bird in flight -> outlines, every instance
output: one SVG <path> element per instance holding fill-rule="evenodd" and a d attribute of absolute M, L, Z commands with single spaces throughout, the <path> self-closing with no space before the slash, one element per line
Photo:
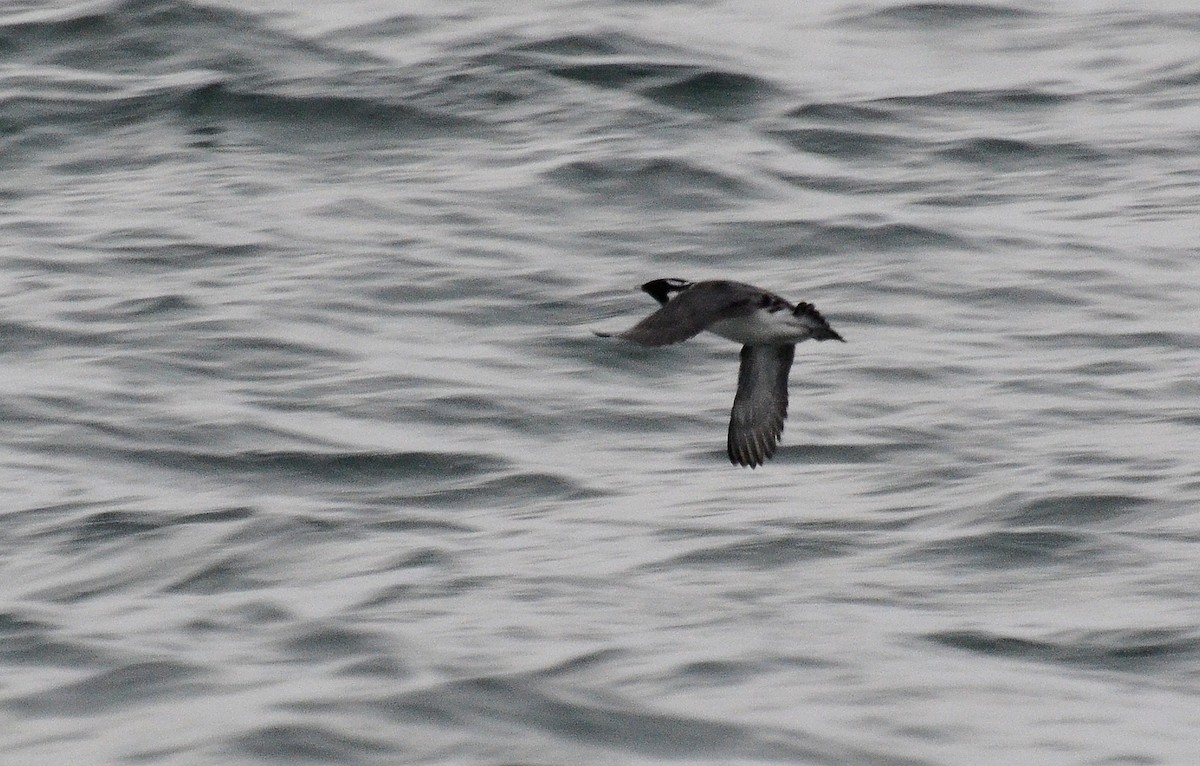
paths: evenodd
<path fill-rule="evenodd" d="M 659 309 L 626 331 L 615 336 L 648 347 L 664 346 L 688 340 L 705 330 L 742 344 L 738 384 L 729 424 L 727 450 L 732 464 L 753 468 L 761 465 L 775 453 L 784 428 L 788 399 L 788 377 L 797 343 L 810 339 L 844 341 L 811 303 L 793 304 L 778 295 L 748 284 L 721 279 L 693 283 L 672 277 L 644 283 L 641 288 L 662 305 Z M 613 337 L 599 332 L 600 337 Z"/>

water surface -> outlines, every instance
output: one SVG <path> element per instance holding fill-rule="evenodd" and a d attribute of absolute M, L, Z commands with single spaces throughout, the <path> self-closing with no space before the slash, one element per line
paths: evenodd
<path fill-rule="evenodd" d="M 1200 190 L 1200 17 L 1189 4 L 815 3 L 466 3 L 209 4 L 129 0 L 125 2 L 9 4 L 0 15 L 0 515 L 0 744 L 6 763 L 703 764 L 1193 764 L 1200 712 L 1199 307 L 1195 233 Z M 595 338 L 592 330 L 624 328 L 655 307 L 636 285 L 659 276 L 741 279 L 817 305 L 848 344 L 801 344 L 792 375 L 790 421 L 778 456 L 758 471 L 731 468 L 723 453 L 738 347 L 714 337 L 651 351 Z"/>

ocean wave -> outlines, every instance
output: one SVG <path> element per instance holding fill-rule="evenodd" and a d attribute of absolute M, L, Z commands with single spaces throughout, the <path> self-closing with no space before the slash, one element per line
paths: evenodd
<path fill-rule="evenodd" d="M 532 40 L 524 40 L 509 47 L 513 51 L 543 55 L 547 60 L 580 59 L 626 55 L 647 55 L 653 52 L 661 53 L 678 50 L 615 30 L 606 30 L 601 32 L 582 32 L 567 34 L 542 36 Z"/>
<path fill-rule="evenodd" d="M 1058 524 L 1069 527 L 1092 524 L 1118 519 L 1143 510 L 1149 503 L 1149 499 L 1130 495 L 1092 494 L 1074 494 L 1033 499 L 1025 503 L 1009 517 L 1011 523 L 1026 525 Z"/>
<path fill-rule="evenodd" d="M 843 20 L 871 26 L 929 28 L 945 28 L 968 24 L 991 23 L 1003 23 L 1028 20 L 1040 16 L 1038 12 L 1014 5 L 979 3 L 919 2 L 895 5 L 878 10 L 850 14 Z"/>
<path fill-rule="evenodd" d="M 919 95 L 892 96 L 869 102 L 871 106 L 882 104 L 892 107 L 919 108 L 987 110 L 1006 109 L 1036 109 L 1062 106 L 1078 101 L 1079 97 L 1069 94 L 1033 87 L 1004 87 L 991 89 L 948 90 Z"/>
<path fill-rule="evenodd" d="M 521 42 L 506 49 L 511 55 L 505 64 L 536 69 L 566 80 L 596 87 L 625 90 L 668 108 L 726 118 L 751 116 L 783 92 L 776 84 L 756 75 L 715 66 L 690 52 L 617 32 L 556 36 Z"/>
<path fill-rule="evenodd" d="M 1085 560 L 1096 562 L 1104 551 L 1098 541 L 1085 534 L 1053 528 L 1040 529 L 1007 529 L 965 534 L 919 546 L 904 558 L 910 561 L 947 561 L 972 570 L 1023 568 L 1038 566 L 1064 565 Z"/>
<path fill-rule="evenodd" d="M 106 345 L 119 336 L 115 332 L 83 326 L 76 328 L 57 326 L 39 322 L 13 322 L 0 320 L 0 353 L 15 352 L 27 352 L 43 349 L 57 349 L 74 347 L 93 348 Z"/>
<path fill-rule="evenodd" d="M 1109 153 L 1087 143 L 1072 141 L 1038 141 L 1008 138 L 988 137 L 980 137 L 956 141 L 937 152 L 943 158 L 1001 169 L 1017 164 L 1042 168 L 1052 165 L 1075 168 L 1084 165 L 1103 162 L 1112 158 Z"/>
<path fill-rule="evenodd" d="M 1062 348 L 1083 348 L 1113 350 L 1123 350 L 1145 348 L 1164 348 L 1182 350 L 1193 350 L 1200 346 L 1200 333 L 1181 331 L 1175 332 L 1164 330 L 1148 330 L 1136 332 L 1097 331 L 1089 332 L 1050 332 L 1031 334 L 1023 334 L 1015 336 L 1016 340 Z"/>
<path fill-rule="evenodd" d="M 165 448 L 141 450 L 128 448 L 113 452 L 127 460 L 194 472 L 218 471 L 239 474 L 254 474 L 264 478 L 274 476 L 281 480 L 302 479 L 321 482 L 354 483 L 370 479 L 398 480 L 421 475 L 433 477 L 452 476 L 459 477 L 483 475 L 509 467 L 507 461 L 486 454 L 454 451 L 330 452 L 295 451 L 249 451 L 233 453 L 196 451 Z"/>
<path fill-rule="evenodd" d="M 64 635 L 57 624 L 45 620 L 28 617 L 17 611 L 7 611 L 0 614 L 0 660 L 9 665 L 23 665 L 76 670 L 100 666 L 112 661 L 111 654 L 94 642 Z"/>
<path fill-rule="evenodd" d="M 536 507 L 547 502 L 563 502 L 604 497 L 610 493 L 594 489 L 566 475 L 542 472 L 521 471 L 470 485 L 434 489 L 403 497 L 407 504 L 423 507 L 467 508 Z"/>
<path fill-rule="evenodd" d="M 682 758 L 712 758 L 799 762 L 853 762 L 871 766 L 914 765 L 920 761 L 887 755 L 802 732 L 658 712 L 612 697 L 571 695 L 534 676 L 504 676 L 482 676 L 440 684 L 369 703 L 371 707 L 397 721 L 409 723 L 423 722 L 470 731 L 495 728 L 507 735 L 517 732 L 551 742 L 603 748 L 613 754 Z"/>
<path fill-rule="evenodd" d="M 1004 657 L 1094 669 L 1118 671 L 1138 671 L 1157 668 L 1167 670 L 1193 663 L 1200 654 L 1200 636 L 1189 630 L 1165 629 L 1131 629 L 1071 633 L 1051 638 L 1029 638 L 976 630 L 935 632 L 926 636 L 929 640 L 953 648 L 994 657 Z"/>
<path fill-rule="evenodd" d="M 159 699 L 184 699 L 191 695 L 210 692 L 213 688 L 212 683 L 204 679 L 209 675 L 206 668 L 194 664 L 172 661 L 150 660 L 102 670 L 83 679 L 10 699 L 7 704 L 27 715 L 88 715 L 141 706 Z"/>
<path fill-rule="evenodd" d="M 345 63 L 369 61 L 364 56 L 332 48 L 324 48 L 272 30 L 253 15 L 179 0 L 121 0 L 109 3 L 82 3 L 45 13 L 18 14 L 0 26 L 9 58 L 27 63 L 118 74 L 163 74 L 191 69 L 204 69 L 216 72 L 264 75 L 283 72 L 330 73 Z"/>
<path fill-rule="evenodd" d="M 784 568 L 798 563 L 845 555 L 853 546 L 851 540 L 831 538 L 827 535 L 798 534 L 794 535 L 759 536 L 727 544 L 705 547 L 665 559 L 650 566 L 653 570 L 676 571 L 680 568 L 706 567 L 765 570 Z"/>
<path fill-rule="evenodd" d="M 298 88 L 293 84 L 278 86 L 278 90 L 248 89 L 216 83 L 190 91 L 181 105 L 181 113 L 190 119 L 206 122 L 216 121 L 271 128 L 277 138 L 289 137 L 314 144 L 348 140 L 358 137 L 421 138 L 443 138 L 467 131 L 478 132 L 479 128 L 471 118 L 401 102 L 403 96 L 387 98 L 381 91 L 360 96 L 334 95 L 338 83 L 326 81 L 308 84 L 313 93 L 305 94 L 286 92 Z"/>
<path fill-rule="evenodd" d="M 671 82 L 642 89 L 642 93 L 658 103 L 678 109 L 699 112 L 724 118 L 745 118 L 757 113 L 759 105 L 764 107 L 782 93 L 781 89 L 761 78 L 740 73 L 709 69 L 699 69 Z"/>
<path fill-rule="evenodd" d="M 643 158 L 613 157 L 604 159 L 568 161 L 547 172 L 545 177 L 579 192 L 585 192 L 609 202 L 640 205 L 652 201 L 659 205 L 665 202 L 687 209 L 708 209 L 724 207 L 730 198 L 743 198 L 754 194 L 754 188 L 736 176 L 683 159 L 670 157 L 651 157 Z"/>
<path fill-rule="evenodd" d="M 162 0 L 127 0 L 79 15 L 8 24 L 4 29 L 7 56 L 25 66 L 0 76 L 0 119 L 16 131 L 52 123 L 98 122 L 116 127 L 168 116 L 190 121 L 194 148 L 218 148 L 222 133 L 234 126 L 273 131 L 276 138 L 321 143 L 378 135 L 420 137 L 459 132 L 472 124 L 465 116 L 418 103 L 426 92 L 412 81 L 401 82 L 396 73 L 384 74 L 377 60 L 271 30 L 255 17 L 228 10 Z"/>
<path fill-rule="evenodd" d="M 802 151 L 852 161 L 866 158 L 876 160 L 882 157 L 905 155 L 913 150 L 915 142 L 903 136 L 869 131 L 826 128 L 791 128 L 774 130 L 771 133 L 787 142 L 791 146 Z"/>
<path fill-rule="evenodd" d="M 253 727 L 249 731 L 238 736 L 228 745 L 229 751 L 269 761 L 299 761 L 329 764 L 360 763 L 398 752 L 391 744 L 354 733 L 340 731 L 330 726 L 299 723 L 272 723 Z"/>
<path fill-rule="evenodd" d="M 785 117 L 808 120 L 858 125 L 865 122 L 880 122 L 898 119 L 898 114 L 894 111 L 882 107 L 878 104 L 886 102 L 864 102 L 856 101 L 848 102 L 829 101 L 808 103 L 785 112 Z"/>
<path fill-rule="evenodd" d="M 901 222 L 864 222 L 860 223 L 824 221 L 807 224 L 808 232 L 799 248 L 810 251 L 831 252 L 883 251 L 913 249 L 969 249 L 973 247 L 969 241 L 958 235 L 927 226 Z"/>
<path fill-rule="evenodd" d="M 636 61 L 581 63 L 550 69 L 553 74 L 590 85 L 630 90 L 671 108 L 725 117 L 745 117 L 753 113 L 752 107 L 768 102 L 781 93 L 780 89 L 760 78 L 740 73 L 718 70 L 692 64 L 664 63 Z"/>
<path fill-rule="evenodd" d="M 82 548 L 114 542 L 135 541 L 145 535 L 180 525 L 205 524 L 216 524 L 249 520 L 254 516 L 254 511 L 247 507 L 235 507 L 175 515 L 143 511 L 121 510 L 104 510 L 64 522 L 48 532 L 68 536 L 73 547 Z"/>
<path fill-rule="evenodd" d="M 1069 288 L 1059 288 L 1039 287 L 1026 284 L 1003 284 L 994 286 L 965 291 L 960 294 L 963 300 L 978 305 L 1009 309 L 1013 306 L 1059 306 L 1066 307 L 1090 305 L 1090 299 Z"/>

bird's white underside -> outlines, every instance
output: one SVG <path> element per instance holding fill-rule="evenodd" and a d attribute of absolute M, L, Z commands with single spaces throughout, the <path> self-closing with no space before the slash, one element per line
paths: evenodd
<path fill-rule="evenodd" d="M 773 312 L 762 309 L 749 316 L 720 320 L 709 325 L 707 330 L 727 339 L 746 345 L 775 345 L 789 343 L 797 343 L 812 337 L 813 328 L 805 317 L 796 317 L 791 312 L 784 310 Z"/>

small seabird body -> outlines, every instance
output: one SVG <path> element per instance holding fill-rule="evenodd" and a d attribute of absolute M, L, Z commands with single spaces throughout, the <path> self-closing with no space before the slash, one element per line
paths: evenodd
<path fill-rule="evenodd" d="M 796 344 L 809 339 L 845 341 L 810 303 L 793 304 L 773 293 L 745 283 L 722 280 L 691 282 L 673 277 L 646 282 L 641 288 L 661 304 L 660 309 L 616 337 L 646 346 L 657 347 L 681 342 L 706 331 L 743 344 L 737 390 L 731 414 L 727 445 L 728 455 L 733 464 L 755 468 L 774 454 L 783 432 L 788 400 L 788 378 Z"/>

